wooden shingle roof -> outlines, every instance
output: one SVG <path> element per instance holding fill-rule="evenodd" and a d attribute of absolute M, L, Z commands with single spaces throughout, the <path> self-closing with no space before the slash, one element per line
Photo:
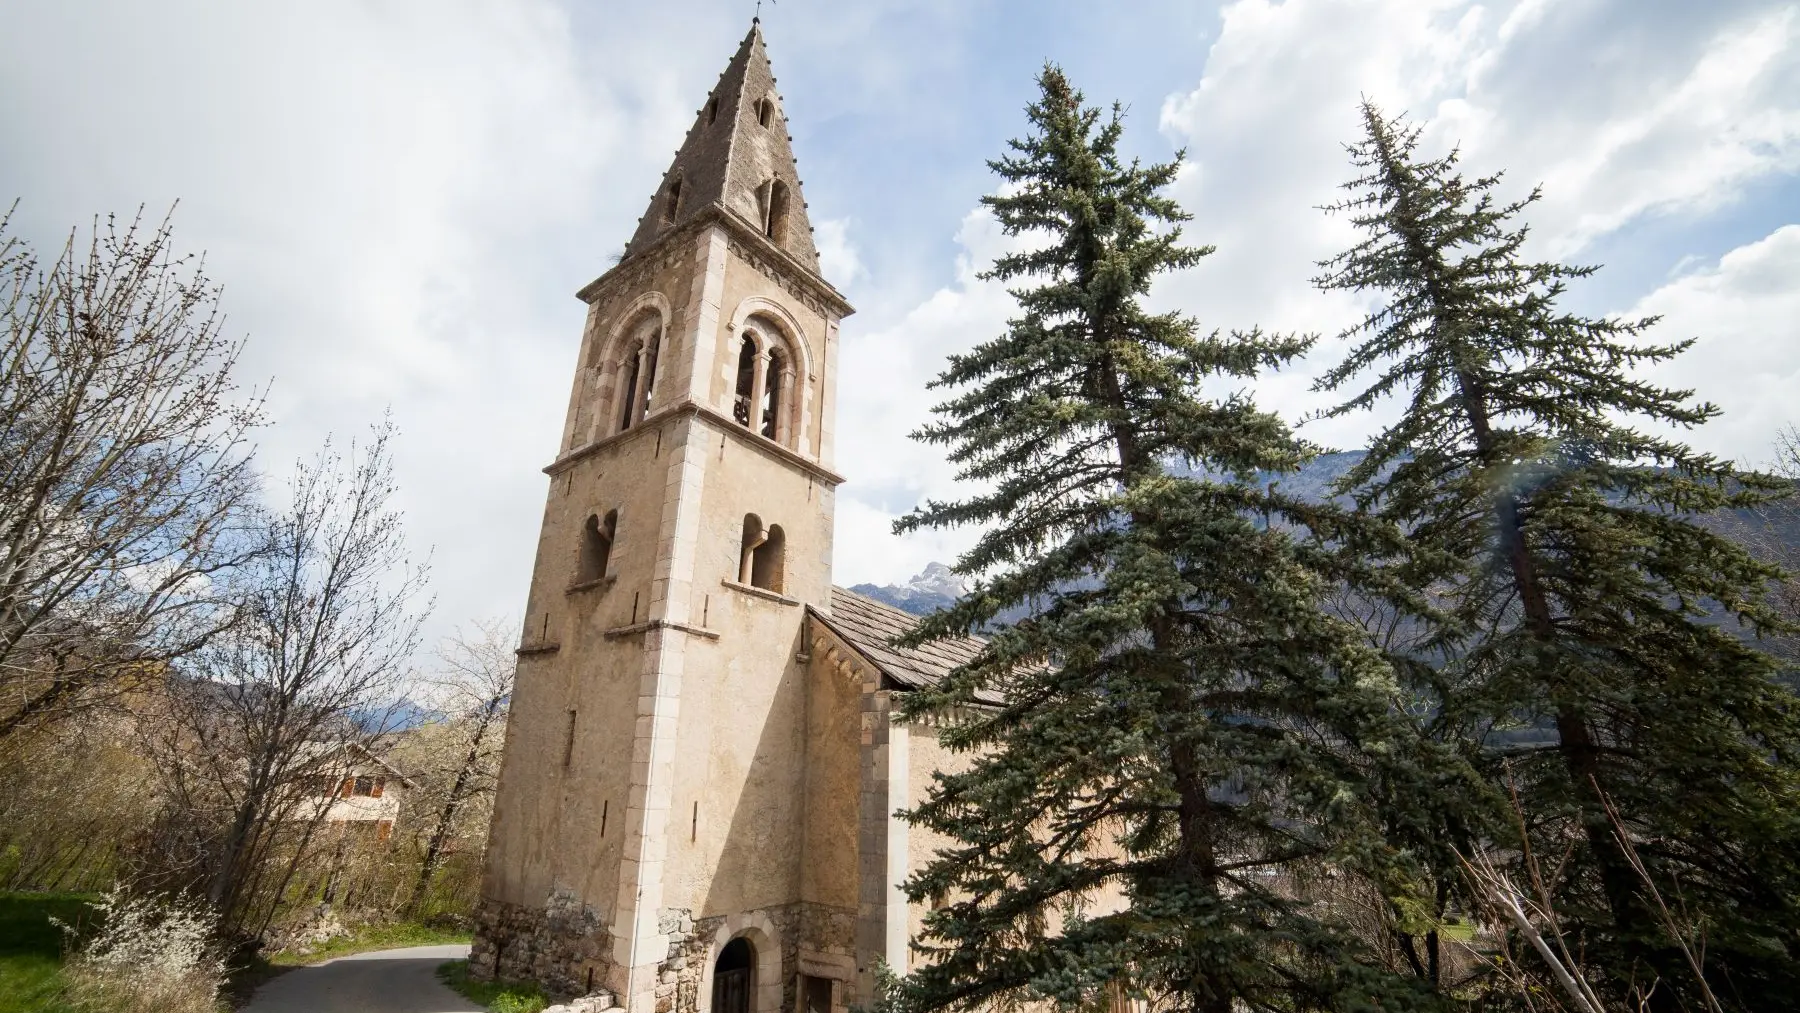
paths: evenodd
<path fill-rule="evenodd" d="M 984 642 L 978 638 L 966 637 L 929 643 L 917 648 L 894 647 L 890 641 L 911 629 L 918 621 L 918 617 L 874 599 L 834 586 L 831 590 L 830 613 L 813 608 L 812 615 L 822 622 L 899 688 L 916 689 L 934 685 L 955 668 L 968 662 L 983 648 Z"/>

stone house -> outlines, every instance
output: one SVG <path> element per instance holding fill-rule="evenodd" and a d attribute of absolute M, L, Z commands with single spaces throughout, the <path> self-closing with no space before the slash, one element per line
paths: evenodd
<path fill-rule="evenodd" d="M 833 585 L 834 425 L 840 323 L 853 309 L 821 274 L 779 93 L 755 22 L 694 121 L 618 264 L 577 293 L 588 307 L 564 431 L 549 477 L 471 958 L 475 975 L 535 980 L 564 995 L 605 993 L 634 1013 L 826 1013 L 868 1001 L 880 966 L 905 971 L 923 911 L 907 903 L 898 885 L 933 853 L 933 843 L 891 814 L 922 799 L 932 773 L 951 761 L 931 729 L 891 721 L 896 695 L 938 679 L 977 648 L 973 641 L 905 651 L 887 643 L 912 620 L 905 613 Z"/>

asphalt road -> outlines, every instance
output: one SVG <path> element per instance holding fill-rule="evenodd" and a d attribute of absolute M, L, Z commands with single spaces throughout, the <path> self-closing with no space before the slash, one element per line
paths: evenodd
<path fill-rule="evenodd" d="M 480 1013 L 482 1008 L 453 992 L 436 979 L 435 970 L 444 962 L 468 956 L 468 945 L 450 945 L 403 948 L 365 953 L 291 971 L 268 982 L 257 991 L 242 1013 Z"/>

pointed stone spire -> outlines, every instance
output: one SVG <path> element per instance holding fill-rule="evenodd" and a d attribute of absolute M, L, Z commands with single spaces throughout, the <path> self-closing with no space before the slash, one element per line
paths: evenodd
<path fill-rule="evenodd" d="M 626 259 L 651 246 L 659 236 L 715 205 L 739 217 L 817 276 L 818 260 L 784 115 L 758 21 L 754 22 L 702 108 L 625 251 Z"/>

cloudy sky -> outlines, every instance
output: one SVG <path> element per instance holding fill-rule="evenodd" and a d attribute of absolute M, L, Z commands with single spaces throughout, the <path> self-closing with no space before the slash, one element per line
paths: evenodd
<path fill-rule="evenodd" d="M 1128 149 L 1153 160 L 1187 152 L 1176 195 L 1196 217 L 1189 235 L 1219 252 L 1157 293 L 1211 325 L 1337 332 L 1359 307 L 1309 288 L 1314 262 L 1346 244 L 1346 226 L 1317 212 L 1348 171 L 1339 145 L 1354 138 L 1359 95 L 1421 120 L 1433 151 L 1460 143 L 1471 171 L 1506 170 L 1510 192 L 1545 187 L 1532 218 L 1537 253 L 1607 266 L 1569 297 L 1584 312 L 1664 315 L 1659 338 L 1698 337 L 1698 347 L 1663 373 L 1725 409 L 1693 442 L 1752 464 L 1765 460 L 1774 430 L 1800 417 L 1800 4 L 1767 0 L 1243 0 L 1098 4 L 1076 0 L 786 0 L 764 8 L 764 23 L 829 276 L 861 310 L 847 322 L 839 401 L 837 581 L 896 582 L 953 553 L 961 537 L 891 537 L 893 516 L 954 485 L 937 452 L 904 439 L 932 403 L 923 386 L 949 353 L 995 333 L 1008 313 L 1004 294 L 973 277 L 1003 243 L 976 203 L 993 182 L 983 163 L 1016 133 L 1043 61 L 1060 62 L 1091 98 L 1129 107 Z M 272 424 L 262 437 L 262 465 L 278 477 L 329 434 L 356 435 L 390 406 L 401 429 L 400 478 L 413 546 L 433 551 L 438 632 L 469 618 L 519 612 L 583 317 L 573 291 L 608 267 L 749 20 L 749 0 L 244 3 L 0 0 L 0 200 L 21 199 L 15 229 L 46 245 L 97 213 L 179 205 L 176 233 L 224 285 L 231 330 L 248 336 L 244 380 L 273 380 Z M 1296 417 L 1319 405 L 1308 379 L 1343 348 L 1328 338 L 1308 362 L 1257 385 L 1262 401 Z M 1376 419 L 1307 428 L 1315 442 L 1353 447 Z"/>

